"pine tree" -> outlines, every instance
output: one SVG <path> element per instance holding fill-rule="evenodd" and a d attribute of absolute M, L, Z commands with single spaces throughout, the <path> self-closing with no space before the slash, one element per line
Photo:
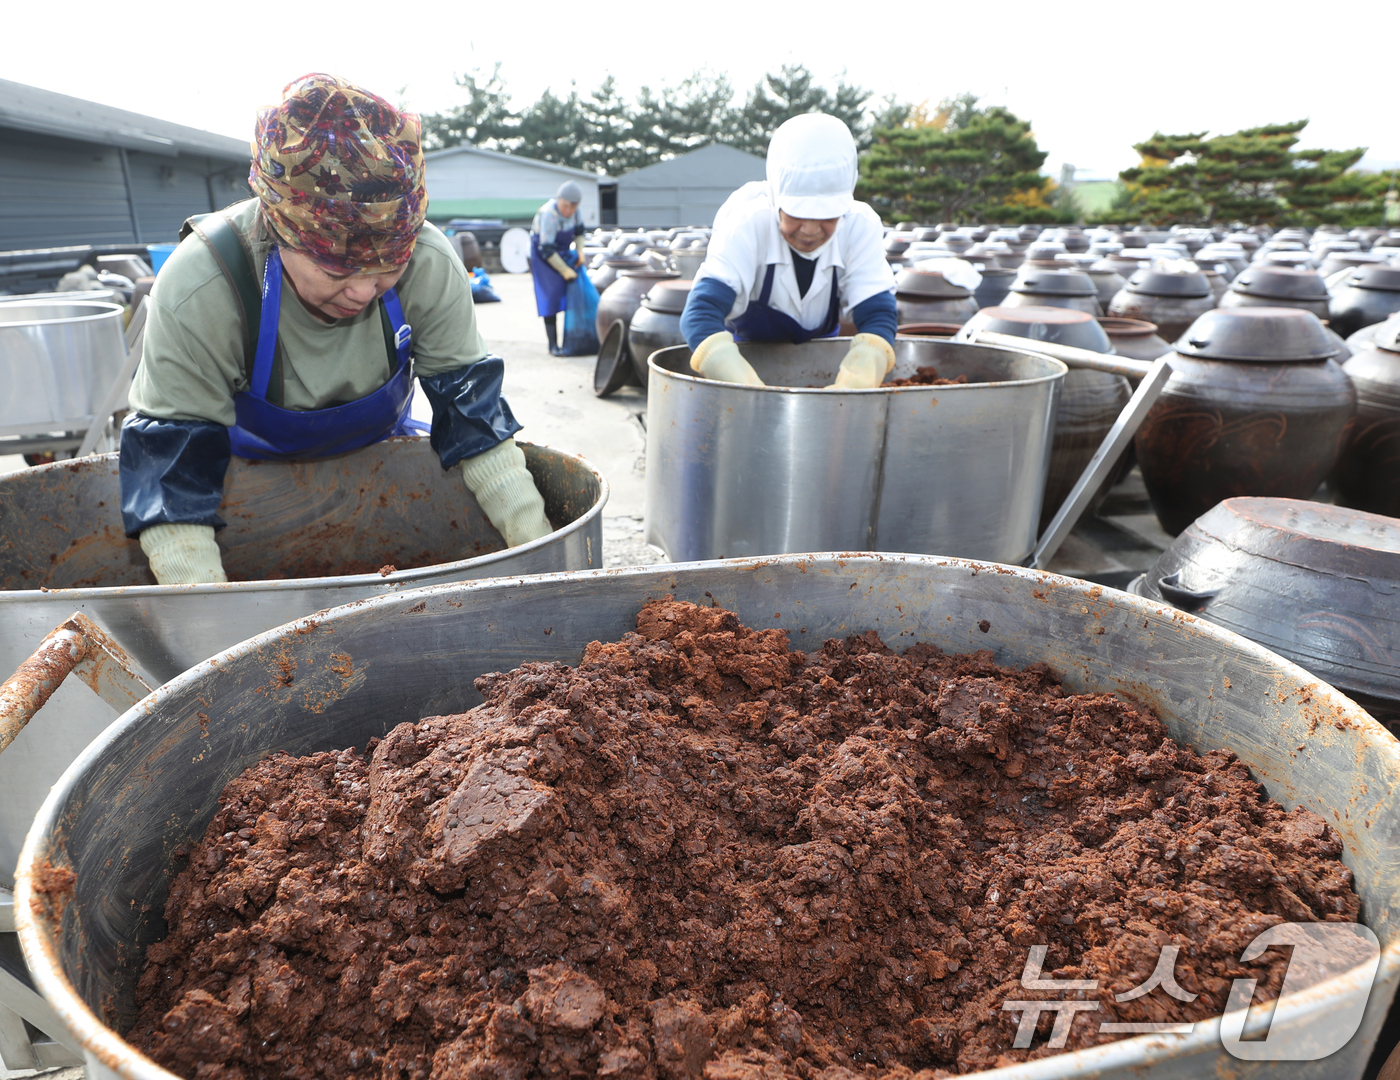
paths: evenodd
<path fill-rule="evenodd" d="M 966 95 L 946 103 L 932 116 L 899 126 L 876 130 L 870 150 L 863 158 L 857 197 L 865 199 L 887 220 L 980 222 L 986 220 L 1059 220 L 1061 216 L 1046 200 L 1049 180 L 1038 172 L 1047 155 L 1039 149 L 1028 124 L 1003 107 L 975 108 L 976 99 Z"/>
<path fill-rule="evenodd" d="M 579 157 L 579 168 L 615 176 L 626 169 L 635 151 L 635 141 L 632 137 L 632 111 L 617 89 L 612 75 L 608 75 L 603 82 L 581 105 L 585 130 Z"/>
<path fill-rule="evenodd" d="M 1270 225 L 1379 222 L 1374 180 L 1349 171 L 1365 153 L 1364 147 L 1345 151 L 1294 150 L 1307 120 L 1251 128 L 1207 138 L 1205 132 L 1176 135 L 1157 134 L 1134 147 L 1142 157 L 1142 163 L 1119 174 L 1133 192 L 1135 214 L 1154 224 L 1233 222 Z"/>
<path fill-rule="evenodd" d="M 503 148 L 523 156 L 578 168 L 587 142 L 586 122 L 583 109 L 576 91 L 572 91 L 567 98 L 560 98 L 547 89 L 535 102 L 520 114 L 509 139 L 502 139 Z"/>
<path fill-rule="evenodd" d="M 732 141 L 735 119 L 731 105 L 733 89 L 727 78 L 697 71 L 674 87 L 663 87 L 659 94 L 644 86 L 632 115 L 632 140 L 636 147 L 637 160 L 630 167 L 649 164 L 713 142 L 728 142 Z"/>
<path fill-rule="evenodd" d="M 803 65 L 783 65 L 779 73 L 765 75 L 749 93 L 742 108 L 738 110 L 731 143 L 741 149 L 763 157 L 766 153 L 773 131 L 789 118 L 809 112 L 823 112 L 840 118 L 851 130 L 859 145 L 863 142 L 868 145 L 870 129 L 865 107 L 871 96 L 870 92 L 839 80 L 833 92 L 815 83 L 812 73 Z"/>
<path fill-rule="evenodd" d="M 500 66 L 497 62 L 490 76 L 483 80 L 479 72 L 473 72 L 457 77 L 456 84 L 467 91 L 468 102 L 444 113 L 422 115 L 424 147 L 429 150 L 441 149 L 466 144 L 496 149 L 500 137 L 506 134 L 514 118 L 509 106 L 509 96 L 500 77 Z"/>

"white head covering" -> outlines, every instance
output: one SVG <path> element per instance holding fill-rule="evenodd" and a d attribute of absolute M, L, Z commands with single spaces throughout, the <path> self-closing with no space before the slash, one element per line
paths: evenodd
<path fill-rule="evenodd" d="M 850 131 L 842 121 L 828 114 L 808 113 L 788 119 L 773 134 L 767 153 L 767 178 L 772 199 L 777 208 L 794 217 L 822 219 L 841 217 L 851 208 L 858 174 L 856 145 Z"/>

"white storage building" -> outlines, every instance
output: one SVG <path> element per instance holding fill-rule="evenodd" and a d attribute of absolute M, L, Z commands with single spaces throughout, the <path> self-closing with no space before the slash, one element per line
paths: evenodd
<path fill-rule="evenodd" d="M 429 200 L 428 217 L 437 224 L 456 218 L 488 218 L 528 224 L 540 206 L 567 180 L 578 182 L 583 194 L 581 211 L 585 224 L 593 228 L 601 223 L 599 184 L 608 178 L 573 168 L 521 156 L 467 146 L 460 146 L 425 154 L 425 174 Z"/>
<path fill-rule="evenodd" d="M 626 227 L 667 227 L 681 225 L 712 226 L 715 213 L 732 192 L 749 181 L 766 179 L 765 160 L 728 146 L 713 144 L 620 176 L 617 180 L 617 224 Z"/>

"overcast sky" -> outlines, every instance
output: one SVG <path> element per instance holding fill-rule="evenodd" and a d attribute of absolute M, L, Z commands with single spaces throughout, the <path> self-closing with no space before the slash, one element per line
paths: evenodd
<path fill-rule="evenodd" d="M 1263 5 L 1255 0 L 982 0 L 976 3 L 778 4 L 752 0 L 556 2 L 552 0 L 492 0 L 303 4 L 200 5 L 154 0 L 135 6 L 72 0 L 60 6 L 34 2 L 7 5 L 1 77 L 242 138 L 250 135 L 255 108 L 278 100 L 283 84 L 308 71 L 333 72 L 424 113 L 446 109 L 459 100 L 453 76 L 499 62 L 518 108 L 546 89 L 591 91 L 610 72 L 629 97 L 641 86 L 675 83 L 699 67 L 727 75 L 741 93 L 782 63 L 803 63 L 825 83 L 843 77 L 880 95 L 933 102 L 967 89 L 1030 120 L 1053 175 L 1065 161 L 1095 173 L 1112 174 L 1138 160 L 1130 145 L 1154 132 L 1221 131 L 1310 117 L 1304 146 L 1369 147 L 1368 165 L 1400 163 L 1400 127 L 1389 47 L 1400 28 L 1400 0 L 1345 0 L 1338 4 Z"/>

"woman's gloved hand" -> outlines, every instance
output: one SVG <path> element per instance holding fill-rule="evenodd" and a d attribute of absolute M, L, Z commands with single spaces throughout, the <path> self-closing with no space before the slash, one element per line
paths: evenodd
<path fill-rule="evenodd" d="M 698 374 L 709 380 L 758 386 L 765 385 L 749 363 L 742 355 L 730 332 L 720 331 L 703 340 L 691 357 L 690 365 Z"/>
<path fill-rule="evenodd" d="M 152 572 L 160 585 L 180 585 L 227 582 L 219 549 L 215 541 L 215 528 L 207 525 L 161 523 L 150 526 L 140 532 L 139 539 L 143 552 L 147 555 Z"/>
<path fill-rule="evenodd" d="M 502 534 L 508 546 L 514 547 L 546 535 L 554 530 L 545 515 L 544 502 L 525 463 L 525 455 L 512 438 L 507 438 L 493 448 L 459 463 L 464 481 L 495 528 Z"/>
<path fill-rule="evenodd" d="M 831 384 L 831 388 L 864 389 L 879 387 L 895 365 L 895 355 L 892 345 L 882 337 L 868 333 L 854 335 L 850 349 L 843 359 L 835 381 Z"/>
<path fill-rule="evenodd" d="M 571 282 L 577 278 L 577 272 L 567 264 L 561 255 L 556 251 L 549 256 L 546 262 L 562 276 L 566 282 Z"/>

